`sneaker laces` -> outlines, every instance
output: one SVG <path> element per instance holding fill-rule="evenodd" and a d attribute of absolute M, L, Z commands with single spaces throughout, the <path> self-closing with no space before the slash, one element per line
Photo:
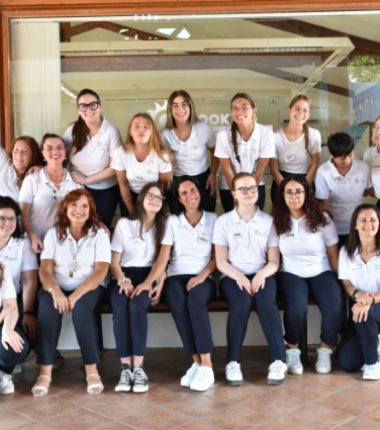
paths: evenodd
<path fill-rule="evenodd" d="M 191 378 L 192 376 L 198 369 L 200 367 L 198 363 L 194 362 L 191 367 L 187 370 L 186 375 L 187 376 Z"/>
<path fill-rule="evenodd" d="M 298 349 L 294 351 L 288 350 L 289 351 L 286 355 L 286 361 L 288 366 L 299 366 L 300 364 L 300 349 L 299 351 Z"/>
<path fill-rule="evenodd" d="M 199 367 L 196 377 L 197 380 L 202 381 L 208 377 L 208 372 L 205 366 L 200 366 L 202 367 Z"/>
<path fill-rule="evenodd" d="M 330 355 L 332 354 L 332 350 L 327 348 L 324 349 L 320 348 L 319 348 L 318 352 L 318 356 L 317 360 L 320 365 L 323 366 L 329 366 L 331 362 Z"/>
<path fill-rule="evenodd" d="M 284 372 L 283 367 L 283 362 L 279 360 L 275 360 L 269 367 L 269 371 L 277 376 L 283 376 Z"/>
<path fill-rule="evenodd" d="M 130 384 L 130 383 L 133 378 L 132 373 L 129 367 L 128 369 L 124 369 L 122 370 L 119 383 L 122 384 L 126 384 L 126 385 Z"/>
<path fill-rule="evenodd" d="M 135 384 L 145 384 L 147 380 L 147 376 L 142 368 L 135 368 L 133 374 L 133 379 Z"/>
<path fill-rule="evenodd" d="M 234 362 L 232 361 L 228 363 L 226 367 L 226 373 L 227 377 L 232 376 L 233 376 L 237 373 L 240 373 L 240 367 L 238 362 Z"/>

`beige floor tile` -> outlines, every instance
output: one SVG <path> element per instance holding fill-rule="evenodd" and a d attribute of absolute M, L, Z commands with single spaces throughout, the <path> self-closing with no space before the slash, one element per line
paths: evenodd
<path fill-rule="evenodd" d="M 356 418 L 338 427 L 337 426 L 337 430 L 379 430 L 379 423 L 372 421 L 367 420 L 363 418 Z"/>
<path fill-rule="evenodd" d="M 155 405 L 162 405 L 182 398 L 188 394 L 186 390 L 181 390 L 178 386 L 178 388 L 171 386 L 157 385 L 149 388 L 146 393 L 138 394 L 132 394 L 132 395 L 142 399 L 147 402 L 151 403 Z"/>
<path fill-rule="evenodd" d="M 181 399 L 171 403 L 164 405 L 164 407 L 173 411 L 196 418 L 200 418 L 204 416 L 208 415 L 221 410 L 229 406 L 226 403 L 220 402 L 209 398 L 201 394 L 192 392 L 192 393 L 185 397 Z"/>
<path fill-rule="evenodd" d="M 39 398 L 30 403 L 22 405 L 12 407 L 12 410 L 30 418 L 40 421 L 41 420 L 58 415 L 67 413 L 78 409 L 78 406 L 61 399 L 51 396 L 44 396 L 46 397 Z"/>
<path fill-rule="evenodd" d="M 290 397 L 303 401 L 310 402 L 334 393 L 335 391 L 332 386 L 328 387 L 312 383 L 306 378 L 302 378 L 295 381 L 287 381 L 276 389 L 274 392 L 279 395 Z"/>
<path fill-rule="evenodd" d="M 269 422 L 254 428 L 258 430 L 300 430 L 309 429 L 311 428 L 284 421 L 271 421 Z"/>
<path fill-rule="evenodd" d="M 238 430 L 248 430 L 255 426 L 262 424 L 270 420 L 270 418 L 263 415 L 238 406 L 232 406 L 208 417 L 203 419 L 204 422 L 229 430 L 231 429 Z"/>
<path fill-rule="evenodd" d="M 88 410 L 84 409 L 78 409 L 74 411 L 57 417 L 48 418 L 42 421 L 42 424 L 52 428 L 56 430 L 87 430 L 92 428 L 98 426 L 108 423 L 112 421 L 107 418 Z"/>
<path fill-rule="evenodd" d="M 152 408 L 154 406 L 146 402 L 129 393 L 123 394 L 119 393 L 117 397 L 115 397 L 111 400 L 105 399 L 105 401 L 95 404 L 91 406 L 87 406 L 88 410 L 101 414 L 111 419 L 118 420 L 134 414 L 139 414 Z"/>
<path fill-rule="evenodd" d="M 317 405 L 336 410 L 345 413 L 357 416 L 365 413 L 379 405 L 379 401 L 366 397 L 349 394 L 341 390 L 331 395 L 326 397 L 315 402 Z M 354 393 L 356 392 L 352 391 Z"/>
<path fill-rule="evenodd" d="M 265 393 L 263 389 L 253 386 L 255 385 L 232 386 L 224 384 L 219 386 L 213 386 L 203 394 L 206 396 L 229 404 L 236 404 L 253 397 Z"/>
<path fill-rule="evenodd" d="M 127 430 L 131 428 L 132 427 L 127 426 L 127 425 L 120 422 L 112 422 L 104 425 L 95 427 L 92 429 L 89 430 Z"/>
<path fill-rule="evenodd" d="M 29 419 L 9 410 L 3 410 L 5 411 L 0 411 L 0 426 L 1 430 L 13 430 L 18 429 L 24 427 L 28 427 L 29 429 L 29 425 L 35 424 L 35 422 L 30 420 Z"/>
<path fill-rule="evenodd" d="M 363 418 L 374 421 L 380 423 L 380 407 L 377 408 L 363 415 Z M 379 423 L 379 428 L 380 428 L 380 424 Z"/>
<path fill-rule="evenodd" d="M 204 423 L 200 421 L 193 421 L 177 428 L 176 430 L 212 430 L 219 429 L 219 427 L 217 427 Z"/>
<path fill-rule="evenodd" d="M 154 408 L 142 413 L 137 414 L 129 417 L 121 421 L 134 428 L 144 430 L 167 430 L 175 428 L 191 420 L 188 416 L 173 411 L 163 410 L 160 408 Z"/>

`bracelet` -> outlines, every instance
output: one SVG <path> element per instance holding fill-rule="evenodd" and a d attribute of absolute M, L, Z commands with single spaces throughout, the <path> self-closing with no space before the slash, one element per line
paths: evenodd
<path fill-rule="evenodd" d="M 28 315 L 35 316 L 35 313 L 32 311 L 25 311 L 24 310 L 23 315 Z"/>
<path fill-rule="evenodd" d="M 123 202 L 127 202 L 128 201 L 133 198 L 132 197 L 131 195 L 129 198 L 123 200 Z"/>
<path fill-rule="evenodd" d="M 56 286 L 51 286 L 48 290 L 49 293 L 52 294 L 53 290 L 60 287 Z"/>
<path fill-rule="evenodd" d="M 357 302 L 356 294 L 361 290 L 355 289 L 352 295 L 352 298 L 356 300 Z"/>
<path fill-rule="evenodd" d="M 212 172 L 210 172 L 210 174 L 216 176 L 216 173 Z"/>
<path fill-rule="evenodd" d="M 117 284 L 119 287 L 122 283 L 127 282 L 131 283 L 132 285 L 132 282 L 130 278 L 127 278 L 125 277 L 123 278 L 119 280 L 118 280 Z"/>
<path fill-rule="evenodd" d="M 88 293 L 88 290 L 84 287 L 81 285 L 77 288 L 81 288 L 86 292 L 84 293 Z"/>

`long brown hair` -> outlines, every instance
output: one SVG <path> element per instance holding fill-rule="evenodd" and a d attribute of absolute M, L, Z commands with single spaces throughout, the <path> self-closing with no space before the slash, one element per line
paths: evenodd
<path fill-rule="evenodd" d="M 232 120 L 231 121 L 231 140 L 233 147 L 235 157 L 239 164 L 241 164 L 241 158 L 238 152 L 237 133 L 238 129 L 238 125 Z M 256 107 L 255 103 L 249 94 L 245 93 L 239 93 L 235 94 L 231 101 L 230 107 L 232 108 L 232 103 L 237 99 L 241 98 L 246 99 L 249 103 L 252 109 L 255 109 Z"/>
<path fill-rule="evenodd" d="M 0 263 L 0 290 L 1 290 L 4 279 L 4 267 L 3 263 Z"/>
<path fill-rule="evenodd" d="M 309 104 L 310 110 L 311 112 L 312 105 L 311 100 L 306 95 L 300 94 L 296 96 L 290 101 L 289 108 L 290 110 L 294 105 L 294 104 L 301 100 L 305 101 Z M 307 153 L 309 153 L 308 147 L 309 141 L 309 128 L 306 122 L 303 125 L 303 131 L 305 143 L 305 148 Z"/>
<path fill-rule="evenodd" d="M 133 152 L 135 147 L 135 143 L 131 135 L 131 130 L 132 124 L 135 119 L 139 117 L 143 118 L 149 123 L 151 131 L 151 137 L 149 143 L 149 152 L 154 151 L 157 155 L 161 159 L 166 162 L 164 157 L 165 153 L 169 158 L 169 162 L 174 166 L 174 161 L 172 153 L 166 146 L 163 141 L 162 137 L 157 128 L 153 120 L 148 114 L 144 113 L 136 113 L 132 118 L 129 124 L 127 131 L 127 137 L 126 141 L 123 145 L 124 150 L 127 152 Z"/>
<path fill-rule="evenodd" d="M 168 99 L 167 106 L 167 118 L 165 127 L 168 129 L 176 128 L 176 124 L 175 120 L 172 115 L 171 110 L 171 106 L 173 103 L 175 98 L 182 96 L 185 100 L 185 101 L 189 103 L 190 115 L 188 121 L 189 125 L 195 125 L 193 124 L 199 121 L 199 120 L 196 114 L 194 102 L 192 98 L 189 93 L 183 90 L 178 90 L 171 93 Z"/>
<path fill-rule="evenodd" d="M 87 137 L 90 131 L 86 123 L 80 115 L 77 120 L 74 124 L 72 131 L 72 149 L 74 150 L 74 154 L 81 151 L 85 146 L 87 141 Z M 90 89 L 84 89 L 79 92 L 76 100 L 78 105 L 79 100 L 82 96 L 87 94 L 91 95 L 95 97 L 99 104 L 101 104 L 100 99 L 97 93 Z"/>
<path fill-rule="evenodd" d="M 63 200 L 59 203 L 54 226 L 57 230 L 58 238 L 61 243 L 67 238 L 67 230 L 70 226 L 70 221 L 67 216 L 67 211 L 70 204 L 79 200 L 83 196 L 87 198 L 89 206 L 89 217 L 82 228 L 82 232 L 84 235 L 88 235 L 89 231 L 93 230 L 94 236 L 100 227 L 101 229 L 103 226 L 99 220 L 96 211 L 96 206 L 92 196 L 87 190 L 83 189 L 76 189 L 67 194 Z"/>
<path fill-rule="evenodd" d="M 31 167 L 36 166 L 42 166 L 42 155 L 39 146 L 37 142 L 34 138 L 30 136 L 24 135 L 25 136 L 20 136 L 14 139 L 11 144 L 10 149 L 9 157 L 11 162 L 13 158 L 13 151 L 15 146 L 18 141 L 24 141 L 28 146 L 32 154 L 31 160 L 27 166 L 24 173 L 17 172 L 18 176 L 17 182 L 17 186 L 20 188 L 27 172 Z"/>
<path fill-rule="evenodd" d="M 134 220 L 138 220 L 140 223 L 140 227 L 139 234 L 141 239 L 143 240 L 142 234 L 143 230 L 143 221 L 146 214 L 143 204 L 146 195 L 152 187 L 158 188 L 162 196 L 165 196 L 165 192 L 161 184 L 157 182 L 151 182 L 144 185 L 139 194 L 137 199 L 133 213 L 130 215 L 129 219 Z M 162 206 L 162 207 L 155 217 L 155 254 L 154 259 L 157 259 L 160 249 L 162 240 L 164 236 L 165 231 L 166 219 L 166 205 L 164 200 Z"/>

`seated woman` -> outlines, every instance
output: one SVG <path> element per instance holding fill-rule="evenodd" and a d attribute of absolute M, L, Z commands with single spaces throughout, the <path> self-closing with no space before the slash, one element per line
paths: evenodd
<path fill-rule="evenodd" d="M 115 392 L 127 392 L 131 390 L 136 393 L 146 392 L 148 388 L 148 378 L 143 369 L 143 362 L 146 351 L 147 331 L 148 327 L 147 314 L 149 307 L 158 303 L 158 298 L 152 298 L 147 290 L 131 299 L 131 295 L 135 287 L 145 281 L 158 255 L 165 229 L 166 211 L 164 191 L 159 183 L 148 183 L 142 189 L 136 202 L 135 210 L 130 218 L 120 218 L 116 225 L 111 242 L 112 257 L 111 268 L 113 279 L 108 283 L 107 293 L 113 312 L 113 325 L 116 344 L 116 354 L 120 358 L 122 370 L 119 383 L 115 388 Z M 157 286 L 161 289 L 162 285 Z"/>
<path fill-rule="evenodd" d="M 339 331 L 343 322 L 343 307 L 340 288 L 337 277 L 338 259 L 338 244 L 339 240 L 335 226 L 327 213 L 323 211 L 315 196 L 311 185 L 303 175 L 291 174 L 282 181 L 276 195 L 273 208 L 274 225 L 279 238 L 279 247 L 282 259 L 281 269 L 277 275 L 278 288 L 285 304 L 284 319 L 285 334 L 284 338 L 287 343 L 286 357 L 289 373 L 298 375 L 303 373 L 303 367 L 300 360 L 300 352 L 298 345 L 301 339 L 305 321 L 307 316 L 309 297 L 313 298 L 317 304 L 322 315 L 321 338 L 320 346 L 317 350 L 317 361 L 315 366 L 317 373 L 329 373 L 331 369 L 331 360 L 332 348 L 337 344 Z"/>
<path fill-rule="evenodd" d="M 10 394 L 14 392 L 14 385 L 12 379 L 12 372 L 15 366 L 21 362 L 27 355 L 29 348 L 28 343 L 24 334 L 16 325 L 18 317 L 16 294 L 10 273 L 4 265 L 0 263 L 0 335 L 1 339 L 0 346 L 0 394 Z"/>
<path fill-rule="evenodd" d="M 107 291 L 100 285 L 107 274 L 111 257 L 110 244 L 107 234 L 97 219 L 94 200 L 87 190 L 81 189 L 72 191 L 60 202 L 54 229 L 50 229 L 46 235 L 44 242 L 44 249 L 41 255 L 40 277 L 43 288 L 39 290 L 39 301 L 37 335 L 37 362 L 40 366 L 40 373 L 34 386 L 32 392 L 35 397 L 41 397 L 47 394 L 50 383 L 57 344 L 60 333 L 63 314 L 72 313 L 73 322 L 79 345 L 82 351 L 88 385 L 87 392 L 93 395 L 101 393 L 104 388 L 97 370 L 97 365 L 100 361 L 98 347 L 98 336 L 95 315 L 95 311 L 102 304 Z"/>
<path fill-rule="evenodd" d="M 273 220 L 271 216 L 264 213 L 255 205 L 258 200 L 258 187 L 253 174 L 242 172 L 234 176 L 232 180 L 232 194 L 237 203 L 237 207 L 231 211 L 219 217 L 215 226 L 213 238 L 215 249 L 217 267 L 224 276 L 220 281 L 219 288 L 222 298 L 229 303 L 230 307 L 227 324 L 227 343 L 228 341 L 226 376 L 227 382 L 234 386 L 243 384 L 243 376 L 240 369 L 240 362 L 241 351 L 253 302 L 274 361 L 269 367 L 268 383 L 277 385 L 282 383 L 285 379 L 287 368 L 285 361 L 285 348 L 282 337 L 282 326 L 276 302 L 277 287 L 274 275 L 279 268 L 279 257 L 278 240 L 273 227 Z"/>
<path fill-rule="evenodd" d="M 363 379 L 375 380 L 380 379 L 380 365 L 378 355 L 378 339 L 380 328 L 380 279 L 379 275 L 380 261 L 380 209 L 373 204 L 362 204 L 354 210 L 351 221 L 349 238 L 345 246 L 340 250 L 339 261 L 339 275 L 347 294 L 351 300 L 352 321 L 347 326 L 338 354 L 339 363 L 346 372 L 354 372 L 362 368 L 363 372 Z"/>
<path fill-rule="evenodd" d="M 181 385 L 197 391 L 206 391 L 214 382 L 214 374 L 212 369 L 211 354 L 214 348 L 207 305 L 216 299 L 216 286 L 210 275 L 215 271 L 215 261 L 213 253 L 212 238 L 213 227 L 217 216 L 213 213 L 204 211 L 202 191 L 197 181 L 189 176 L 183 176 L 174 181 L 172 189 L 173 193 L 173 208 L 174 214 L 167 218 L 166 228 L 159 256 L 146 280 L 133 292 L 132 297 L 140 294 L 145 290 L 151 291 L 153 282 L 157 281 L 162 275 L 169 261 L 167 276 L 162 291 L 163 300 L 170 308 L 185 349 L 185 355 L 193 357 L 193 364 L 187 372 L 181 379 Z M 157 296 L 161 292 L 157 289 Z"/>

